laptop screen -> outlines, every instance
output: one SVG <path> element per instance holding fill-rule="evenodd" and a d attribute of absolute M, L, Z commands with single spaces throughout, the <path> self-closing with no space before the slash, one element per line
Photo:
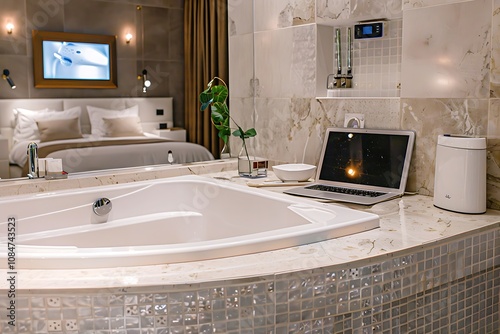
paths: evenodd
<path fill-rule="evenodd" d="M 408 135 L 381 133 L 368 133 L 353 131 L 329 131 L 319 177 L 321 180 L 398 189 L 400 188 L 408 145 L 410 139 Z"/>

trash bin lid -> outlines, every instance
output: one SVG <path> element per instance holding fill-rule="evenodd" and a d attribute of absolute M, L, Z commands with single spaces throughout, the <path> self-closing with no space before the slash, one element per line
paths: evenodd
<path fill-rule="evenodd" d="M 447 147 L 463 149 L 486 149 L 486 138 L 482 137 L 478 137 L 455 135 L 451 135 L 448 134 L 444 135 L 438 135 L 438 145 Z"/>

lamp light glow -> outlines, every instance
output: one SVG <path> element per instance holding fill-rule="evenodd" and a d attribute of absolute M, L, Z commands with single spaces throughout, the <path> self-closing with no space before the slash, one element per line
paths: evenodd
<path fill-rule="evenodd" d="M 133 37 L 134 36 L 130 33 L 127 33 L 125 36 L 126 43 L 129 44 L 131 41 Z"/>
<path fill-rule="evenodd" d="M 8 34 L 12 34 L 14 27 L 15 26 L 11 23 L 7 23 L 6 28 Z"/>

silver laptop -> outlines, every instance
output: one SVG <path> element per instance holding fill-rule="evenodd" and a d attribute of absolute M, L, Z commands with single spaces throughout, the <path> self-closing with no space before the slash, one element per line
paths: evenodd
<path fill-rule="evenodd" d="M 289 194 L 338 201 L 370 205 L 403 195 L 405 190 L 415 137 L 414 131 L 347 128 L 329 128 L 327 130 L 314 183 L 306 186 L 296 187 L 284 192 Z"/>

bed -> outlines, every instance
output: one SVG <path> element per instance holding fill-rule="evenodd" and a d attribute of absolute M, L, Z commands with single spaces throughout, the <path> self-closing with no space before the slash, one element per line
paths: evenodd
<path fill-rule="evenodd" d="M 213 160 L 213 155 L 201 145 L 166 138 L 158 135 L 158 129 L 161 122 L 169 129 L 173 128 L 173 100 L 168 96 L 158 98 L 108 98 L 22 99 L 0 100 L 0 132 L 3 137 L 8 138 L 9 146 L 10 177 L 18 177 L 27 175 L 27 147 L 30 142 L 36 142 L 38 146 L 38 158 L 49 158 L 62 159 L 63 169 L 69 173 L 170 163 L 186 163 Z"/>

